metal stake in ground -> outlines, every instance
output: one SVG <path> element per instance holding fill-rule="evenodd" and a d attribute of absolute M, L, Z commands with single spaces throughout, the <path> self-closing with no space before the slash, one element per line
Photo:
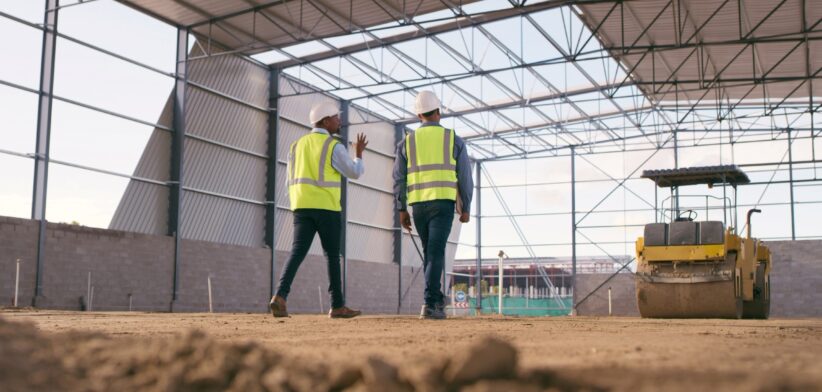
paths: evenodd
<path fill-rule="evenodd" d="M 15 308 L 18 307 L 18 302 L 19 284 L 20 268 L 20 264 L 21 260 L 17 258 L 16 263 L 16 270 L 15 281 L 14 298 L 13 305 Z"/>

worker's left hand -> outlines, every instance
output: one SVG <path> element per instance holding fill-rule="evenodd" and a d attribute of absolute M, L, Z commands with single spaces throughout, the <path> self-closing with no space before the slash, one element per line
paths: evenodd
<path fill-rule="evenodd" d="M 470 214 L 467 212 L 462 212 L 459 219 L 461 223 L 468 223 L 470 219 Z"/>

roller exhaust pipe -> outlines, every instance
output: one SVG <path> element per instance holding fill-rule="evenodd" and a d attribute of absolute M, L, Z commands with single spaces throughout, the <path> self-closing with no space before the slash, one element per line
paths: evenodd
<path fill-rule="evenodd" d="M 749 209 L 747 213 L 746 223 L 747 229 L 747 239 L 751 239 L 751 234 L 752 230 L 751 225 L 751 217 L 753 213 L 761 213 L 761 209 Z"/>

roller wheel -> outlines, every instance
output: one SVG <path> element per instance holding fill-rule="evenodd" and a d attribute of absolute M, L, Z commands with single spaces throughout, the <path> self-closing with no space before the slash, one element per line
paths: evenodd
<path fill-rule="evenodd" d="M 754 297 L 753 301 L 745 301 L 743 305 L 743 317 L 747 319 L 765 319 L 769 318 L 770 308 L 770 292 L 769 279 L 766 279 L 765 274 L 765 263 L 761 263 L 757 266 L 756 275 L 756 280 L 754 290 Z"/>

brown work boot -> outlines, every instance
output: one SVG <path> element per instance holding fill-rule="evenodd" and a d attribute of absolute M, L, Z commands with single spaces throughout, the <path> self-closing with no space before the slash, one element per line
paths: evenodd
<path fill-rule="evenodd" d="M 362 314 L 362 312 L 358 310 L 353 310 L 347 307 L 343 306 L 344 307 L 335 308 L 329 311 L 329 318 L 352 318 L 358 316 Z"/>
<path fill-rule="evenodd" d="M 287 310 L 286 301 L 284 298 L 275 295 L 272 298 L 269 305 L 271 312 L 274 317 L 289 317 Z"/>

